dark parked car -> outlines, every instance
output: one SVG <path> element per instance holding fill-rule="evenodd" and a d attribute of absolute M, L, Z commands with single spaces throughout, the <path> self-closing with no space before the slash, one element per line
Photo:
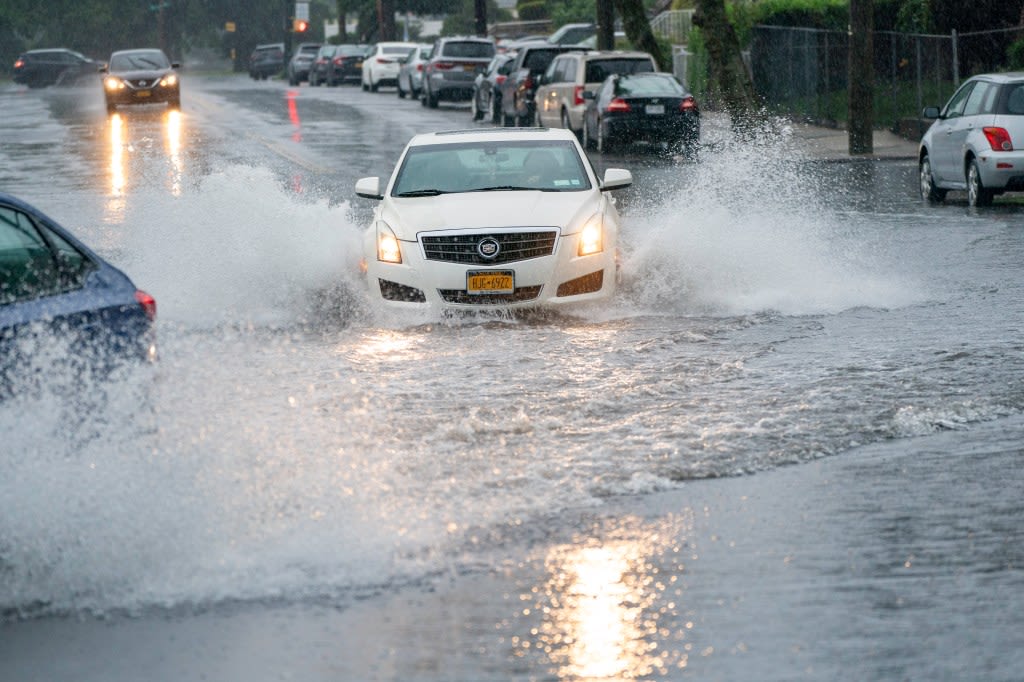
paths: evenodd
<path fill-rule="evenodd" d="M 535 116 L 535 96 L 540 79 L 556 56 L 569 51 L 585 51 L 589 48 L 578 46 L 555 45 L 546 41 L 532 43 L 525 43 L 519 46 L 514 63 L 510 68 L 509 75 L 500 87 L 501 97 L 502 124 L 506 126 L 528 126 L 533 124 Z"/>
<path fill-rule="evenodd" d="M 953 95 L 941 111 L 936 107 L 928 107 L 922 112 L 925 119 L 935 119 L 921 140 L 918 153 L 920 189 L 923 198 L 931 202 L 942 201 L 950 190 L 966 190 L 968 203 L 972 207 L 986 206 L 992 203 L 995 196 L 1008 192 L 1024 192 L 1024 73 L 982 73 L 966 81 Z"/>
<path fill-rule="evenodd" d="M 325 81 L 328 86 L 333 86 L 345 83 L 360 83 L 362 76 L 363 59 L 371 48 L 367 45 L 357 44 L 345 44 L 339 45 L 327 67 Z"/>
<path fill-rule="evenodd" d="M 295 52 L 288 64 L 287 69 L 288 81 L 290 85 L 295 86 L 299 85 L 302 81 L 308 81 L 311 67 L 321 47 L 321 43 L 301 43 L 296 47 Z"/>
<path fill-rule="evenodd" d="M 152 48 L 116 51 L 112 54 L 104 72 L 107 74 L 103 80 L 107 111 L 112 114 L 121 105 L 161 103 L 166 102 L 171 109 L 180 109 L 180 81 L 175 71 L 180 65 L 176 62 L 172 63 L 161 50 Z"/>
<path fill-rule="evenodd" d="M 583 128 L 583 143 L 587 146 L 595 145 L 599 152 L 604 152 L 615 146 L 635 142 L 668 143 L 670 148 L 691 157 L 696 154 L 700 132 L 700 112 L 695 99 L 671 73 L 637 73 L 609 76 L 595 95 L 587 90 L 583 95 L 588 101 Z"/>
<path fill-rule="evenodd" d="M 25 52 L 19 55 L 13 66 L 13 80 L 17 83 L 26 85 L 31 88 L 38 88 L 53 85 L 73 85 L 88 79 L 97 79 L 102 63 L 88 58 L 77 52 L 66 49 L 40 49 Z"/>
<path fill-rule="evenodd" d="M 501 122 L 501 99 L 500 86 L 508 76 L 509 70 L 514 63 L 514 53 L 500 53 L 492 59 L 484 73 L 477 74 L 474 83 L 474 87 L 471 102 L 471 108 L 473 120 L 480 120 L 487 116 L 494 123 Z"/>
<path fill-rule="evenodd" d="M 279 43 L 256 45 L 250 56 L 249 61 L 249 74 L 252 79 L 263 80 L 281 73 L 284 68 L 284 43 Z"/>
<path fill-rule="evenodd" d="M 92 369 L 110 367 L 125 361 L 152 361 L 156 352 L 153 326 L 156 313 L 156 303 L 150 295 L 138 289 L 126 275 L 93 252 L 57 223 L 29 204 L 5 193 L 0 193 L 0 397 L 18 389 L 26 367 L 34 365 L 26 355 L 40 342 L 52 337 L 67 345 L 67 353 L 61 354 L 70 362 L 85 363 Z"/>
<path fill-rule="evenodd" d="M 427 107 L 436 108 L 440 100 L 463 101 L 471 99 L 476 75 L 483 72 L 496 53 L 495 43 L 492 39 L 475 37 L 444 37 L 437 40 L 429 60 L 424 64 L 422 84 L 422 101 Z"/>
<path fill-rule="evenodd" d="M 318 86 L 326 82 L 329 66 L 338 47 L 337 45 L 325 44 L 320 47 L 310 67 L 308 78 L 310 86 Z"/>

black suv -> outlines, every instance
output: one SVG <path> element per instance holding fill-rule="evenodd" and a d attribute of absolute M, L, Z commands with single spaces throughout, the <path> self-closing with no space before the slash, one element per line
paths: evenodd
<path fill-rule="evenodd" d="M 54 85 L 73 85 L 87 78 L 98 80 L 102 63 L 88 58 L 77 52 L 66 49 L 39 49 L 25 52 L 19 55 L 13 65 L 13 80 L 17 83 L 26 85 L 31 88 L 38 88 Z"/>
<path fill-rule="evenodd" d="M 528 126 L 533 124 L 536 109 L 535 96 L 541 77 L 558 54 L 571 51 L 589 51 L 588 47 L 580 46 L 558 45 L 543 41 L 523 43 L 519 46 L 515 61 L 509 72 L 509 75 L 500 86 L 502 123 L 505 126 Z"/>
<path fill-rule="evenodd" d="M 443 37 L 436 42 L 430 58 L 424 65 L 422 83 L 422 104 L 436 109 L 440 100 L 464 101 L 472 99 L 476 74 L 484 72 L 497 51 L 493 39 L 476 37 Z"/>
<path fill-rule="evenodd" d="M 279 74 L 284 68 L 284 43 L 270 43 L 257 45 L 252 52 L 249 59 L 249 76 L 255 80 L 264 80 L 271 76 Z"/>

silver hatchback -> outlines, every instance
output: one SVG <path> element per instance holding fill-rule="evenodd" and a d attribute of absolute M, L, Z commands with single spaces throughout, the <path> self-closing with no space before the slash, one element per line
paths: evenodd
<path fill-rule="evenodd" d="M 919 149 L 919 172 L 921 196 L 933 202 L 943 201 L 949 190 L 967 191 L 969 206 L 983 206 L 991 204 L 994 196 L 1010 191 L 1024 191 L 1024 73 L 980 74 L 965 82 L 954 94 L 941 111 L 936 107 L 925 107 L 923 117 L 935 120 L 922 138 Z"/>

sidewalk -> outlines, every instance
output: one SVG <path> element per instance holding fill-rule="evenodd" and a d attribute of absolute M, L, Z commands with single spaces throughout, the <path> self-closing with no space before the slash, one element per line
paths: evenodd
<path fill-rule="evenodd" d="M 794 138 L 804 141 L 804 148 L 810 158 L 835 161 L 878 160 L 916 160 L 918 151 L 918 143 L 900 136 L 888 130 L 874 130 L 872 154 L 852 155 L 848 152 L 849 143 L 848 132 L 844 129 L 827 128 L 795 123 L 792 128 Z"/>

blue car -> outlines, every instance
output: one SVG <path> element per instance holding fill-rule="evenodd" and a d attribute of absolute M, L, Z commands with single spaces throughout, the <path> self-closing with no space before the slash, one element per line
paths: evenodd
<path fill-rule="evenodd" d="M 37 374 L 52 364 L 66 364 L 91 370 L 109 368 L 130 361 L 151 361 L 155 359 L 154 327 L 156 304 L 154 298 L 137 288 L 125 274 L 105 261 L 54 221 L 32 206 L 0 191 L 0 396 L 17 391 L 26 371 Z M 54 357 L 36 358 L 41 348 L 52 347 L 48 343 L 57 343 L 62 351 Z"/>

